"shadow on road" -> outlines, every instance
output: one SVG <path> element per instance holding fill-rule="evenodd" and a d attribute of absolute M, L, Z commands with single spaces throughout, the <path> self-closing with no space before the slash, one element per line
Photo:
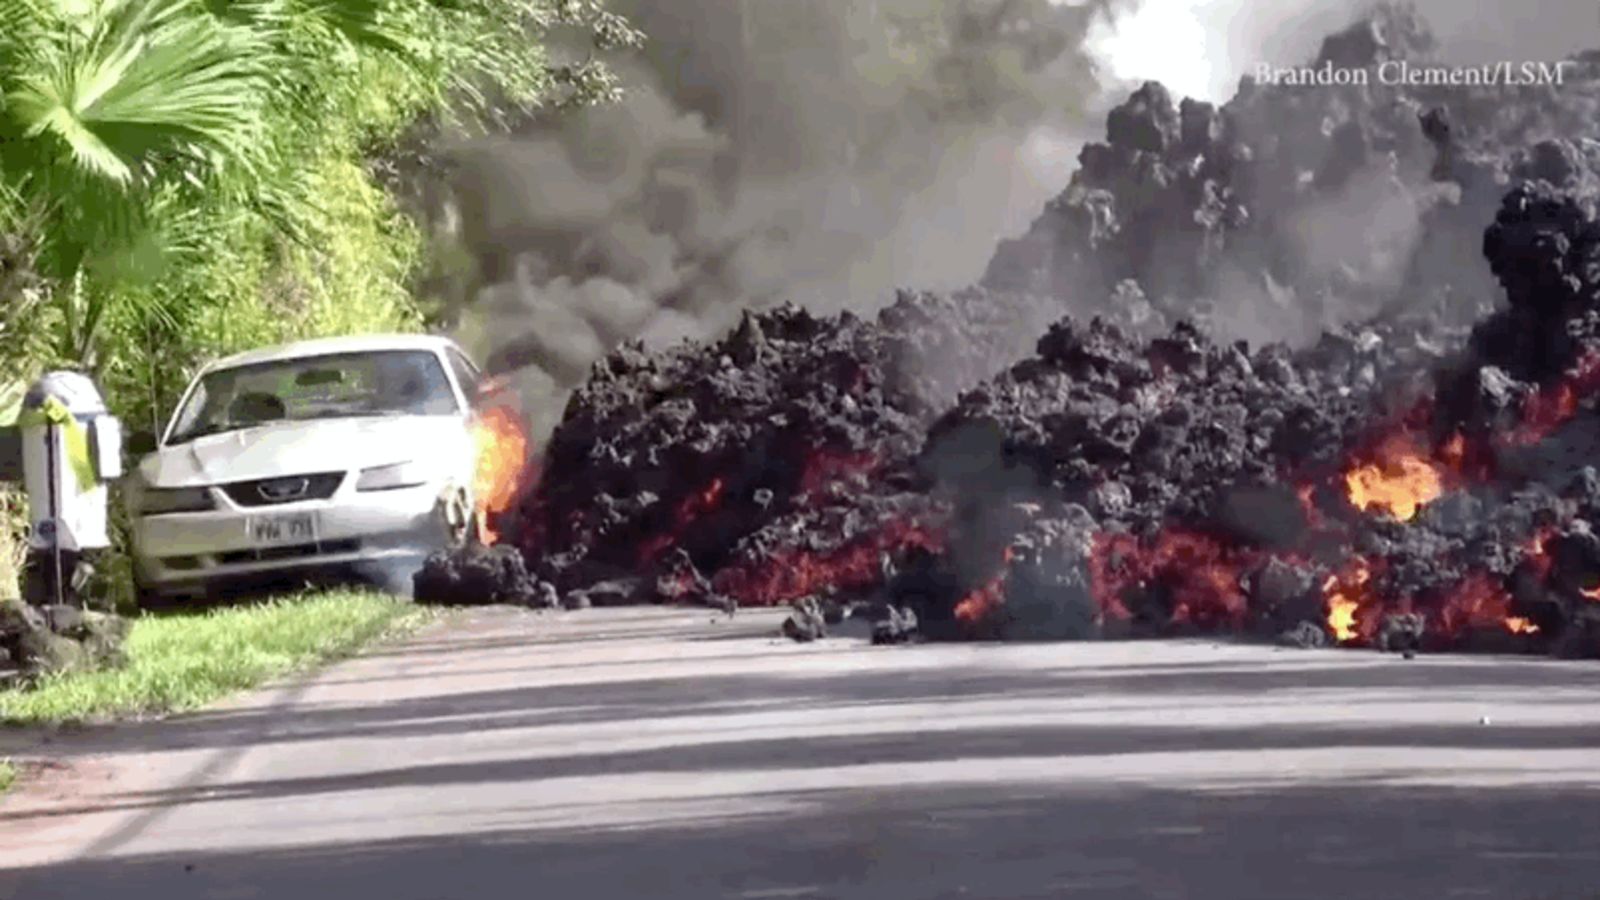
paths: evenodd
<path fill-rule="evenodd" d="M 0 899 L 123 897 L 495 900 L 499 898 L 1204 898 L 1600 898 L 1600 766 L 1585 762 L 1600 742 L 1596 668 L 1509 660 L 1399 659 L 1341 654 L 1105 651 L 1086 663 L 1075 648 L 875 648 L 818 646 L 776 662 L 765 645 L 702 645 L 688 658 L 679 626 L 626 622 L 594 629 L 596 657 L 547 655 L 559 637 L 491 629 L 418 642 L 328 674 L 317 690 L 288 692 L 281 703 L 207 712 L 158 723 L 60 737 L 50 747 L 59 760 L 111 752 L 219 751 L 196 776 L 142 789 L 116 787 L 89 800 L 0 815 L 0 821 L 25 831 L 80 813 L 132 812 L 76 862 L 0 875 Z M 1489 694 L 1522 721 L 1485 728 L 1474 709 Z M 460 662 L 437 670 L 434 657 L 448 652 Z M 387 696 L 390 685 L 409 682 L 410 696 Z M 443 835 L 379 841 L 381 834 Z"/>
<path fill-rule="evenodd" d="M 1074 668 L 1070 644 L 1063 646 L 1060 667 L 1012 669 L 971 664 L 960 668 L 767 676 L 754 674 L 608 678 L 606 671 L 648 666 L 658 660 L 642 658 L 594 664 L 595 678 L 575 684 L 543 684 L 548 671 L 574 672 L 584 669 L 584 663 L 541 664 L 537 651 L 529 651 L 527 665 L 497 666 L 471 674 L 497 675 L 497 681 L 527 682 L 520 686 L 346 705 L 296 705 L 291 715 L 276 706 L 203 712 L 152 723 L 86 729 L 62 735 L 51 742 L 50 754 L 67 760 L 76 754 L 211 748 L 352 738 L 399 738 L 543 727 L 699 717 L 758 707 L 796 711 L 900 706 L 913 703 L 944 703 L 1084 697 L 1129 702 L 1152 696 L 1183 706 L 1186 699 L 1242 694 L 1246 702 L 1272 702 L 1276 693 L 1326 694 L 1327 702 L 1430 701 L 1471 696 L 1478 687 L 1525 691 L 1529 702 L 1591 705 L 1600 693 L 1600 671 L 1591 666 L 1525 664 L 1517 660 L 1432 660 L 1426 666 L 1386 660 L 1355 666 L 1324 656 L 1321 662 L 1292 659 L 1279 669 L 1225 662 Z M 1513 732 L 1462 728 L 1447 740 L 1501 741 Z M 842 656 L 904 652 L 844 647 L 834 651 Z M 745 655 L 697 657 L 697 666 L 749 658 Z M 459 642 L 437 653 L 468 654 L 479 647 Z M 1542 695 L 1550 686 L 1568 689 L 1567 700 Z"/>
<path fill-rule="evenodd" d="M 1600 809 L 1590 796 L 1538 790 L 1443 791 L 1352 784 L 1340 789 L 1223 793 L 1131 790 L 1051 794 L 961 789 L 909 789 L 862 792 L 773 792 L 760 813 L 714 808 L 655 827 L 618 830 L 550 829 L 236 853 L 184 853 L 80 863 L 24 874 L 6 898 L 329 898 L 382 897 L 388 900 L 490 900 L 533 897 L 660 898 L 985 898 L 1131 897 L 1236 900 L 1299 898 L 1586 898 L 1596 896 L 1594 873 L 1600 870 Z"/>

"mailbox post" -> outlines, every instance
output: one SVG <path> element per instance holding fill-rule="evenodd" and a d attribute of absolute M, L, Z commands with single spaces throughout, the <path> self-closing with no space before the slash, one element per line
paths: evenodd
<path fill-rule="evenodd" d="M 88 377 L 78 372 L 60 371 L 44 374 L 25 394 L 17 423 L 22 478 L 30 506 L 29 548 L 24 581 L 25 599 L 37 606 L 74 600 L 90 570 L 84 555 L 110 546 L 108 522 L 108 482 L 122 475 L 122 441 L 119 421 L 110 415 L 99 391 Z"/>

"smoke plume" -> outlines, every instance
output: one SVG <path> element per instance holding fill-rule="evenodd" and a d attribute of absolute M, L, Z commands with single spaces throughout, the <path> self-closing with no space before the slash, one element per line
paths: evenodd
<path fill-rule="evenodd" d="M 1265 0 L 836 0 L 698 0 L 668 4 L 625 0 L 612 5 L 649 36 L 644 50 L 612 61 L 628 91 L 619 105 L 539 119 L 513 135 L 457 146 L 449 189 L 453 238 L 474 262 L 475 279 L 453 302 L 459 335 L 496 372 L 512 373 L 537 437 L 549 432 L 570 389 L 606 351 L 632 338 L 654 345 L 725 332 L 743 311 L 793 300 L 815 312 L 872 311 L 889 303 L 895 288 L 951 289 L 977 282 L 1001 240 L 1022 233 L 1049 198 L 1070 183 L 1082 142 L 1101 132 L 1102 114 L 1138 80 L 1165 80 L 1174 95 L 1226 100 L 1256 64 L 1301 65 L 1317 57 L 1322 37 L 1347 24 L 1368 4 Z M 1217 338 L 1306 341 L 1323 329 L 1373 313 L 1371 297 L 1356 302 L 1325 286 L 1353 272 L 1361 285 L 1400 288 L 1434 198 L 1425 146 L 1386 172 L 1380 159 L 1256 229 L 1278 257 L 1288 253 L 1308 284 L 1275 284 L 1255 259 L 1221 260 L 1200 297 L 1172 296 L 1172 304 L 1208 307 L 1200 316 Z M 1448 60 L 1551 59 L 1589 40 L 1600 21 L 1588 3 L 1498 15 L 1449 0 L 1420 3 Z M 1105 298 L 1071 280 L 1049 287 L 1065 311 L 1094 310 Z M 1239 122 L 1245 141 L 1262 147 L 1282 122 Z M 1485 303 L 1495 293 L 1480 260 L 1465 260 L 1477 278 L 1470 291 Z M 1019 356 L 1036 337 L 1019 326 Z"/>
<path fill-rule="evenodd" d="M 459 335 L 497 372 L 514 372 L 537 431 L 546 431 L 563 395 L 605 351 L 630 338 L 653 344 L 720 333 L 743 310 L 793 300 L 816 312 L 871 311 L 890 302 L 895 288 L 953 289 L 975 282 L 1000 238 L 1023 230 L 1048 197 L 1065 185 L 1098 83 L 1081 42 L 1102 6 L 1069 6 L 1045 0 L 845 0 L 813 4 L 784 0 L 700 0 L 667 4 L 638 1 L 612 4 L 648 36 L 645 50 L 613 61 L 628 91 L 620 104 L 536 121 L 515 135 L 456 147 L 450 188 L 458 239 L 476 263 L 480 287 L 459 300 Z M 1019 335 L 1019 355 L 1036 335 Z"/>

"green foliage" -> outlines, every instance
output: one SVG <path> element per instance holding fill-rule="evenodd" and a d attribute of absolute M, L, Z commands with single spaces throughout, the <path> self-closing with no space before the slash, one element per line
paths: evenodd
<path fill-rule="evenodd" d="M 0 601 L 20 597 L 21 574 L 28 547 L 27 538 L 29 523 L 26 499 L 20 485 L 0 485 Z"/>
<path fill-rule="evenodd" d="M 93 360 L 92 339 L 107 310 L 117 301 L 117 286 L 159 276 L 162 238 L 177 247 L 191 207 L 224 175 L 246 180 L 257 167 L 267 79 L 265 45 L 255 33 L 197 13 L 190 0 L 114 0 L 72 5 L 26 0 L 0 0 L 0 82 L 5 104 L 0 109 L 0 172 L 17 211 L 30 224 L 31 270 L 50 286 L 57 301 L 54 350 L 57 359 Z"/>
<path fill-rule="evenodd" d="M 593 0 L 88 0 L 0 0 L 0 332 L 48 335 L 48 342 L 0 352 L 35 364 L 83 363 L 136 391 L 130 412 L 142 420 L 171 398 L 186 369 L 215 354 L 271 340 L 342 332 L 416 327 L 420 319 L 404 289 L 422 243 L 363 165 L 366 153 L 391 143 L 418 119 L 487 128 L 545 102 L 587 102 L 614 94 L 615 86 L 602 67 L 547 61 L 541 39 L 555 28 L 583 34 L 592 46 L 636 44 L 639 35 Z"/>
<path fill-rule="evenodd" d="M 265 343 L 342 333 L 417 329 L 424 319 L 408 288 L 424 265 L 422 236 L 380 184 L 372 160 L 417 126 L 492 129 L 542 106 L 594 102 L 617 93 L 611 74 L 582 53 L 573 61 L 548 58 L 544 39 L 559 30 L 566 45 L 608 48 L 636 44 L 640 35 L 591 0 L 0 0 L 0 368 L 0 402 L 48 366 L 85 366 L 100 379 L 113 410 L 134 428 L 156 428 L 196 366 L 217 356 Z"/>
<path fill-rule="evenodd" d="M 122 668 L 45 677 L 40 683 L 0 691 L 0 721 L 24 724 L 79 722 L 113 717 L 155 715 L 198 708 L 231 692 L 251 688 L 322 661 L 347 655 L 374 639 L 412 629 L 427 620 L 428 612 L 409 603 L 373 593 L 337 591 L 283 599 L 255 606 L 219 609 L 203 614 L 142 617 L 134 622 L 124 647 L 129 661 Z"/>

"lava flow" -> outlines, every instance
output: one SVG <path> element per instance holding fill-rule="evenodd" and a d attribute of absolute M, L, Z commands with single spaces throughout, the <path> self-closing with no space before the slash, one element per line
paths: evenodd
<path fill-rule="evenodd" d="M 1444 492 L 1445 482 L 1441 468 L 1425 454 L 1418 439 L 1409 431 L 1402 430 L 1395 433 L 1378 445 L 1371 460 L 1352 466 L 1344 475 L 1348 498 L 1355 508 L 1370 512 L 1386 512 L 1400 521 L 1410 521 L 1422 506 L 1438 498 Z"/>
<path fill-rule="evenodd" d="M 1330 575 L 1325 582 L 1323 588 L 1327 609 L 1326 624 L 1336 640 L 1342 643 L 1370 639 L 1372 619 L 1369 615 L 1365 624 L 1361 620 L 1362 609 L 1370 610 L 1374 607 L 1373 597 L 1368 586 L 1371 576 L 1371 567 L 1364 561 L 1358 559 L 1337 575 Z"/>
<path fill-rule="evenodd" d="M 567 601 L 782 603 L 822 597 L 899 605 L 961 637 L 1245 633 L 1297 643 L 1414 649 L 1480 646 L 1600 654 L 1600 432 L 1593 400 L 1600 387 L 1600 236 L 1593 192 L 1599 162 L 1552 134 L 1588 121 L 1600 88 L 1504 97 L 1502 92 L 1248 90 L 1223 107 L 1177 102 L 1159 85 L 1146 85 L 1108 117 L 1106 140 L 1086 146 L 1072 183 L 1027 234 L 998 251 L 980 288 L 950 294 L 906 293 L 875 317 L 815 315 L 792 305 L 749 313 L 723 337 L 653 350 L 627 343 L 595 365 L 541 449 L 546 474 L 536 486 L 493 460 L 515 459 L 492 428 L 483 517 L 512 495 L 520 505 L 506 523 L 532 577 Z M 1331 275 L 1288 252 L 1275 228 L 1401 170 L 1459 190 L 1460 202 L 1421 205 L 1413 258 L 1374 258 L 1406 283 L 1364 283 L 1361 258 Z M 1241 273 L 1267 281 L 1271 310 L 1301 324 L 1301 298 L 1339 298 L 1340 323 L 1313 341 L 1252 345 L 1229 341 L 1257 291 L 1239 291 Z M 1403 56 L 1412 45 L 1404 20 L 1354 31 L 1329 46 Z M 1484 316 L 1488 275 L 1504 290 L 1498 310 Z"/>
<path fill-rule="evenodd" d="M 1001 570 L 987 581 L 973 590 L 955 604 L 953 614 L 956 620 L 968 626 L 972 626 L 991 618 L 1004 601 L 1005 584 L 1009 573 L 1009 568 L 1016 555 L 1013 548 L 1007 547 L 1003 553 Z"/>

